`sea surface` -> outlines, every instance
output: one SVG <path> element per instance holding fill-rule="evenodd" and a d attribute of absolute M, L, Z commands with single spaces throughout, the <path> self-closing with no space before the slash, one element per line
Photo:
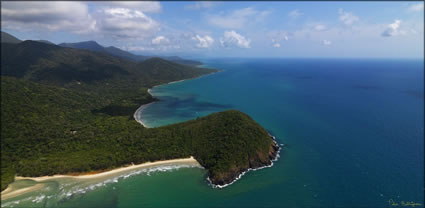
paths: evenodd
<path fill-rule="evenodd" d="M 206 170 L 200 168 L 166 167 L 116 179 L 81 193 L 77 192 L 67 195 L 75 184 L 61 182 L 61 195 L 42 191 L 26 195 L 18 200 L 8 200 L 6 205 L 2 200 L 2 206 L 75 207 L 392 207 L 389 202 L 399 203 L 403 201 L 424 204 L 424 60 L 404 60 L 375 59 L 213 59 L 203 60 L 206 66 L 223 71 L 195 79 L 154 87 L 150 92 L 161 100 L 142 110 L 142 120 L 150 128 L 184 121 L 228 109 L 236 109 L 248 114 L 285 145 L 273 167 L 249 172 L 232 185 L 222 189 L 214 189 L 206 182 Z"/>

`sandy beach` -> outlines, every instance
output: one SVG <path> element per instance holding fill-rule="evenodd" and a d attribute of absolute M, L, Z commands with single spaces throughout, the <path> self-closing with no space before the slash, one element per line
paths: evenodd
<path fill-rule="evenodd" d="M 178 164 L 182 164 L 201 165 L 192 157 L 188 158 L 176 159 L 152 162 L 148 162 L 136 165 L 132 165 L 115 169 L 108 171 L 95 174 L 85 175 L 72 176 L 70 175 L 56 175 L 52 176 L 32 177 L 22 177 L 16 176 L 14 180 L 28 179 L 40 182 L 41 181 L 66 177 L 72 178 L 87 179 L 99 178 L 100 177 L 111 175 L 122 172 L 124 172 L 136 169 L 149 167 L 158 165 L 171 164 L 175 165 Z"/>
<path fill-rule="evenodd" d="M 142 113 L 144 109 L 148 107 L 150 105 L 156 102 L 152 102 L 147 104 L 142 105 L 136 110 L 134 114 L 134 118 L 135 120 L 146 128 L 151 128 L 144 123 L 143 122 L 141 118 Z M 174 83 L 182 82 L 189 79 L 184 79 L 182 80 L 174 81 L 163 84 L 164 85 L 166 85 Z M 151 91 L 150 87 L 147 91 L 150 95 L 154 97 L 151 93 Z M 156 86 L 161 86 L 159 85 L 158 85 Z"/>
<path fill-rule="evenodd" d="M 154 103 L 155 102 L 150 102 L 152 103 L 145 104 L 141 106 L 136 110 L 134 114 L 134 118 L 135 120 L 146 128 L 151 128 L 149 127 L 144 123 L 143 122 L 141 119 L 141 114 L 144 109 L 150 105 Z M 149 93 L 149 90 L 148 91 Z"/>
<path fill-rule="evenodd" d="M 146 128 L 150 128 L 141 120 L 141 114 L 145 108 L 154 103 L 155 102 L 153 102 L 146 104 L 142 105 L 135 111 L 134 116 L 135 120 Z M 184 79 L 182 80 L 174 81 L 163 84 L 162 85 L 166 85 L 174 83 L 182 82 L 188 79 Z M 147 91 L 150 95 L 154 97 L 151 93 L 151 89 L 149 88 Z M 160 85 L 156 85 L 159 86 L 161 86 Z"/>
<path fill-rule="evenodd" d="M 32 180 L 39 182 L 43 181 L 48 180 L 63 178 L 88 179 L 92 179 L 115 175 L 126 172 L 139 169 L 148 168 L 153 166 L 164 165 L 186 165 L 201 166 L 192 156 L 188 158 L 175 159 L 152 162 L 148 162 L 136 165 L 132 165 L 115 169 L 108 171 L 95 174 L 83 175 L 74 176 L 68 175 L 56 175 L 52 176 L 32 177 L 24 177 L 16 176 L 14 180 L 23 180 L 27 179 Z M 1 196 L 2 200 L 14 197 L 33 191 L 43 188 L 44 184 L 36 184 L 36 185 L 24 188 L 18 189 L 14 189 L 9 186 L 7 189 L 1 192 Z"/>

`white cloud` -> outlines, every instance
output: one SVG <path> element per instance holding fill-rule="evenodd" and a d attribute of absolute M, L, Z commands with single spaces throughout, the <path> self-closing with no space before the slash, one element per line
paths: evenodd
<path fill-rule="evenodd" d="M 197 2 L 193 4 L 187 5 L 183 8 L 187 9 L 196 10 L 204 9 L 208 9 L 214 7 L 217 3 L 218 2 L 204 1 L 200 1 L 202 2 Z"/>
<path fill-rule="evenodd" d="M 38 30 L 59 31 L 64 31 L 78 33 L 93 32 L 96 28 L 96 22 L 89 13 L 87 4 L 80 2 L 47 2 L 1 2 L 1 26 L 5 28 L 34 31 Z"/>
<path fill-rule="evenodd" d="M 326 30 L 326 26 L 322 24 L 319 24 L 317 25 L 313 28 L 317 31 L 322 31 Z"/>
<path fill-rule="evenodd" d="M 323 45 L 328 46 L 332 44 L 332 42 L 328 40 L 323 40 L 322 43 Z"/>
<path fill-rule="evenodd" d="M 273 43 L 273 47 L 278 48 L 282 47 L 281 46 L 279 43 L 275 43 L 274 45 Z"/>
<path fill-rule="evenodd" d="M 153 41 L 151 41 L 153 45 L 160 45 L 169 44 L 170 42 L 171 41 L 167 38 L 163 36 L 158 36 L 155 38 L 151 40 Z"/>
<path fill-rule="evenodd" d="M 161 11 L 161 7 L 160 2 L 156 1 L 113 1 L 109 2 L 100 2 L 102 3 L 95 2 L 94 4 L 97 6 L 101 7 L 118 8 L 123 8 L 133 10 L 135 10 L 146 13 L 154 13 L 159 12 Z"/>
<path fill-rule="evenodd" d="M 208 16 L 208 22 L 213 25 L 224 28 L 234 29 L 238 29 L 244 27 L 248 22 L 250 23 L 262 21 L 270 12 L 268 11 L 259 11 L 249 7 L 250 8 L 245 8 L 237 10 L 235 10 L 229 14 L 224 15 L 224 14 Z"/>
<path fill-rule="evenodd" d="M 408 11 L 412 12 L 416 12 L 423 11 L 424 9 L 424 4 L 423 2 L 421 3 L 415 4 L 409 7 L 408 10 Z"/>
<path fill-rule="evenodd" d="M 381 34 L 383 37 L 387 37 L 396 36 L 400 34 L 403 34 L 404 32 L 404 31 L 400 33 L 399 29 L 401 24 L 401 20 L 396 20 L 391 24 L 389 24 L 386 30 Z"/>
<path fill-rule="evenodd" d="M 214 42 L 214 39 L 211 37 L 207 35 L 204 36 L 204 37 L 197 35 L 194 37 L 192 37 L 192 40 L 195 40 L 199 42 L 196 45 L 196 47 L 201 48 L 207 48 L 211 47 Z"/>
<path fill-rule="evenodd" d="M 243 36 L 232 30 L 233 31 L 225 31 L 224 33 L 224 37 L 220 39 L 221 45 L 224 47 L 229 48 L 233 47 L 246 48 L 250 48 L 250 46 L 251 40 L 248 39 Z"/>
<path fill-rule="evenodd" d="M 344 11 L 341 7 L 338 12 L 339 13 L 339 17 L 340 21 L 341 21 L 346 25 L 351 25 L 356 22 L 359 21 L 359 17 L 354 15 L 353 13 Z"/>
<path fill-rule="evenodd" d="M 99 16 L 99 27 L 102 33 L 110 34 L 115 37 L 122 38 L 132 38 L 141 39 L 150 36 L 159 30 L 159 24 L 154 20 L 140 11 L 123 8 L 103 8 Z"/>
<path fill-rule="evenodd" d="M 303 15 L 303 13 L 302 13 L 297 10 L 292 10 L 292 11 L 288 13 L 288 16 L 292 18 L 297 18 Z"/>

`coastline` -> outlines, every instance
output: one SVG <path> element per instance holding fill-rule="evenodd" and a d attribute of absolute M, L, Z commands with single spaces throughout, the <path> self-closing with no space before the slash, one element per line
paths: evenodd
<path fill-rule="evenodd" d="M 151 128 L 149 127 L 144 123 L 143 122 L 141 119 L 141 115 L 142 111 L 150 105 L 156 102 L 156 101 L 142 105 L 137 109 L 133 115 L 134 119 L 139 123 L 146 128 Z M 151 94 L 149 93 L 150 89 L 148 89 L 148 93 Z"/>
<path fill-rule="evenodd" d="M 31 177 L 23 177 L 17 176 L 16 175 L 15 180 L 21 180 L 28 179 L 33 180 L 39 182 L 47 180 L 68 177 L 68 178 L 89 179 L 97 178 L 114 174 L 131 170 L 153 166 L 167 164 L 182 164 L 180 163 L 189 164 L 200 165 L 194 158 L 192 155 L 191 157 L 178 159 L 164 160 L 152 162 L 148 162 L 140 164 L 127 166 L 118 168 L 103 172 L 94 174 L 82 175 L 72 176 L 74 175 L 55 175 L 51 176 Z"/>
<path fill-rule="evenodd" d="M 15 190 L 9 186 L 3 191 L 1 193 L 1 198 L 2 200 L 6 200 L 10 198 L 16 197 L 20 195 L 38 190 L 44 187 L 46 185 L 42 184 L 36 184 L 36 185 L 24 188 L 19 189 L 15 189 Z"/>
<path fill-rule="evenodd" d="M 141 105 L 135 112 L 133 115 L 134 119 L 139 123 L 146 128 L 152 128 L 148 126 L 142 121 L 142 114 L 143 110 L 147 108 L 150 105 L 158 101 L 154 101 L 149 103 Z M 202 75 L 197 77 L 173 81 L 166 83 L 157 85 L 152 87 L 152 88 L 157 87 L 163 85 L 167 85 L 181 82 L 189 80 L 191 80 L 199 78 L 204 77 L 221 72 L 221 70 L 219 71 L 208 74 Z M 150 88 L 146 91 L 153 97 L 155 97 L 151 92 L 151 88 Z"/>
<path fill-rule="evenodd" d="M 127 172 L 130 171 L 147 168 L 154 166 L 163 165 L 187 165 L 203 167 L 197 162 L 192 155 L 191 157 L 187 158 L 174 159 L 168 160 L 164 160 L 152 162 L 148 162 L 140 164 L 127 166 L 118 168 L 103 172 L 94 174 L 84 174 L 75 176 L 73 175 L 55 175 L 51 176 L 31 177 L 25 177 L 15 176 L 15 181 L 20 180 L 32 180 L 38 182 L 42 182 L 47 180 L 51 180 L 63 178 L 84 179 L 95 179 Z M 11 198 L 30 192 L 38 190 L 45 186 L 42 184 L 36 184 L 36 185 L 19 189 L 14 189 L 10 186 L 1 192 L 1 199 L 3 200 Z"/>

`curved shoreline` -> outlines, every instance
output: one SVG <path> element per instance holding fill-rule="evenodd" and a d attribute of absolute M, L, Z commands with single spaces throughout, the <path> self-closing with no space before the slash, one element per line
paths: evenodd
<path fill-rule="evenodd" d="M 158 101 L 154 101 L 149 103 L 141 105 L 135 112 L 133 115 L 134 119 L 139 123 L 146 128 L 152 128 L 148 126 L 142 121 L 142 117 L 141 117 L 143 110 L 147 108 L 150 105 Z M 169 82 L 167 83 L 154 86 L 155 87 L 163 85 L 166 85 L 175 83 L 182 82 L 189 79 L 182 79 L 184 80 L 180 80 Z M 153 97 L 154 97 L 151 93 L 151 88 L 150 88 L 146 91 Z M 196 78 L 192 78 L 190 79 L 195 79 Z"/>
<path fill-rule="evenodd" d="M 141 105 L 135 112 L 133 115 L 134 119 L 139 123 L 146 128 L 152 128 L 148 126 L 142 121 L 142 114 L 143 110 L 153 103 L 157 102 L 158 101 L 154 101 L 149 103 Z M 153 87 L 152 88 L 157 87 L 163 85 L 167 85 L 181 82 L 189 80 L 197 79 L 203 77 L 205 77 L 219 72 L 221 71 L 219 71 L 208 74 L 202 75 L 197 77 L 185 79 L 174 81 L 169 82 L 164 84 L 157 85 Z M 152 97 L 156 97 L 151 93 L 151 89 L 150 87 L 147 91 Z"/>
<path fill-rule="evenodd" d="M 196 167 L 202 167 L 198 162 L 192 155 L 191 157 L 187 158 L 174 159 L 168 160 L 163 160 L 159 161 L 142 163 L 137 165 L 132 165 L 118 168 L 103 172 L 94 174 L 79 175 L 75 176 L 71 175 L 55 175 L 51 176 L 31 177 L 25 177 L 15 176 L 15 181 L 20 180 L 31 180 L 39 182 L 42 182 L 47 180 L 51 180 L 63 178 L 86 179 L 93 179 L 100 178 L 117 174 L 119 174 L 134 170 L 147 168 L 155 166 L 164 165 L 190 165 Z M 10 186 L 1 192 L 1 199 L 3 200 L 15 197 L 23 194 L 41 189 L 45 185 L 41 184 L 35 184 L 35 185 L 19 189 L 14 189 Z"/>
<path fill-rule="evenodd" d="M 155 100 L 154 102 L 153 102 L 146 104 L 140 106 L 135 112 L 133 116 L 136 121 L 146 128 L 151 128 L 149 127 L 144 123 L 143 122 L 141 119 L 141 114 L 144 109 L 150 105 L 156 102 Z M 150 95 L 149 90 L 151 89 L 148 89 L 148 92 Z"/>

